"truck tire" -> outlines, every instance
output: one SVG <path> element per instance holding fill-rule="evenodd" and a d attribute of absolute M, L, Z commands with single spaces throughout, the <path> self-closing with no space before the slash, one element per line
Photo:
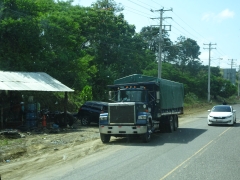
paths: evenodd
<path fill-rule="evenodd" d="M 173 116 L 170 116 L 168 122 L 168 132 L 171 133 L 174 131 L 174 120 Z"/>
<path fill-rule="evenodd" d="M 176 114 L 174 117 L 174 130 L 175 132 L 178 128 L 178 116 Z"/>
<path fill-rule="evenodd" d="M 146 133 L 142 135 L 142 140 L 145 144 L 146 143 L 150 142 L 151 138 L 151 131 L 150 133 L 149 128 L 148 126 L 147 131 Z"/>
<path fill-rule="evenodd" d="M 104 134 L 100 133 L 100 137 L 102 142 L 104 143 L 108 143 L 110 140 L 111 136 L 107 134 Z"/>
<path fill-rule="evenodd" d="M 81 118 L 81 122 L 82 126 L 89 126 L 90 125 L 90 121 L 89 116 L 84 116 Z"/>

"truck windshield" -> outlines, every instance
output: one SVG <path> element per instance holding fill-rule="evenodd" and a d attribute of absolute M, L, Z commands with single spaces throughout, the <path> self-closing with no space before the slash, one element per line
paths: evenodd
<path fill-rule="evenodd" d="M 148 101 L 146 99 L 147 95 L 146 97 L 147 92 L 142 90 L 120 90 L 118 94 L 118 101 L 121 102 L 125 101 L 136 102 L 144 102 Z"/>

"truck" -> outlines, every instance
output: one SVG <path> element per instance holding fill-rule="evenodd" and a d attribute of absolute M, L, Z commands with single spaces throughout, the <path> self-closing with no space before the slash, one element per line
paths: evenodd
<path fill-rule="evenodd" d="M 110 89 L 109 94 L 109 100 L 111 100 L 108 104 L 108 112 L 99 114 L 99 130 L 101 141 L 104 143 L 109 143 L 111 136 L 118 137 L 129 137 L 133 135 L 140 137 L 144 143 L 150 142 L 152 133 L 160 131 L 161 132 L 171 132 L 176 131 L 179 126 L 178 115 L 183 114 L 184 92 L 184 87 L 182 83 L 180 83 L 164 79 L 140 74 L 134 74 L 115 80 L 113 85 L 107 85 Z"/>

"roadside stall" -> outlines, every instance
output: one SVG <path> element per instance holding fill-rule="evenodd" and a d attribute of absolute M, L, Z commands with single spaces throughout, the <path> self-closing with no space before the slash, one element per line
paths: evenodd
<path fill-rule="evenodd" d="M 7 127 L 10 128 L 15 128 L 21 125 L 32 126 L 36 126 L 37 121 L 39 117 L 40 109 L 40 103 L 34 101 L 34 97 L 32 96 L 27 97 L 27 102 L 23 97 L 21 92 L 33 92 L 37 91 L 54 92 L 61 92 L 65 93 L 64 100 L 64 113 L 67 114 L 67 93 L 74 91 L 57 80 L 47 74 L 43 72 L 20 72 L 0 71 L 0 103 L 1 113 L 0 120 L 1 124 L 0 128 L 2 129 Z"/>

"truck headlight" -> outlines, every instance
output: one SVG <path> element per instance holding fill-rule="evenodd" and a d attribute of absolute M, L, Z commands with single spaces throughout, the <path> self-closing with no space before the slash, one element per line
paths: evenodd
<path fill-rule="evenodd" d="M 140 115 L 139 114 L 138 119 L 147 119 L 147 116 L 145 115 Z"/>
<path fill-rule="evenodd" d="M 107 120 L 107 116 L 100 116 L 100 118 L 98 119 L 103 120 Z"/>

